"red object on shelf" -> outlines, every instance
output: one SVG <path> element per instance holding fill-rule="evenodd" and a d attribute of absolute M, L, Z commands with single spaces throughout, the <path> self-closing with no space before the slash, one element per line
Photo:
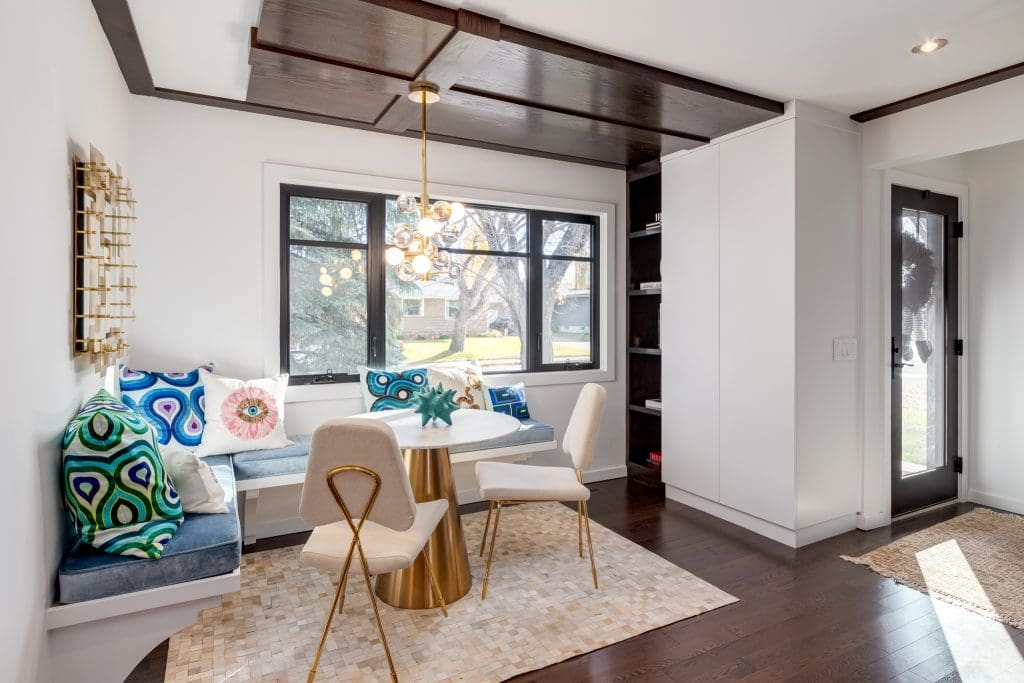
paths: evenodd
<path fill-rule="evenodd" d="M 649 451 L 648 461 L 651 466 L 660 467 L 662 460 L 662 456 L 660 451 Z"/>

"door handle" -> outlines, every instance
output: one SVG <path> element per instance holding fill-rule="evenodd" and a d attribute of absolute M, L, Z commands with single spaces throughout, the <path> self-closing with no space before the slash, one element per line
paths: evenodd
<path fill-rule="evenodd" d="M 894 368 L 910 367 L 914 367 L 916 365 L 912 363 L 894 362 L 893 365 Z"/>

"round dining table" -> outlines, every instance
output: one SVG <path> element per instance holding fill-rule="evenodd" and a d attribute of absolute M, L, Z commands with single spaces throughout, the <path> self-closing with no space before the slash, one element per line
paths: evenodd
<path fill-rule="evenodd" d="M 483 410 L 460 409 L 453 412 L 451 426 L 437 419 L 422 426 L 421 416 L 409 410 L 376 412 L 368 415 L 387 423 L 393 430 L 402 453 L 416 503 L 445 498 L 449 503 L 448 511 L 431 536 L 427 546 L 446 603 L 452 603 L 468 593 L 472 585 L 467 548 L 458 509 L 458 502 L 449 453 L 449 448 L 498 438 L 517 431 L 522 424 L 517 419 L 505 414 Z M 438 606 L 430 587 L 430 579 L 424 558 L 421 554 L 409 568 L 377 576 L 375 590 L 378 597 L 391 606 L 412 609 L 426 609 Z"/>

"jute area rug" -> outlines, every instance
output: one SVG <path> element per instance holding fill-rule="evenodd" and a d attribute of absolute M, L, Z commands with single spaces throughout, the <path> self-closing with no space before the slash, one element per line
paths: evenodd
<path fill-rule="evenodd" d="M 969 512 L 910 535 L 859 557 L 842 556 L 846 560 L 867 566 L 878 573 L 940 599 L 1018 628 L 1024 628 L 1024 518 L 983 508 L 976 508 Z"/>
<path fill-rule="evenodd" d="M 588 559 L 577 557 L 577 513 L 558 504 L 516 506 L 503 511 L 487 600 L 479 600 L 485 562 L 476 554 L 487 512 L 463 516 L 474 584 L 470 593 L 450 606 L 447 620 L 438 610 L 401 610 L 380 602 L 385 631 L 401 681 L 496 681 L 543 667 L 735 602 L 737 599 L 598 524 L 591 524 L 600 588 L 593 587 Z M 225 596 L 220 607 L 204 611 L 198 623 L 170 638 L 166 681 L 305 681 L 335 588 L 328 576 L 298 563 L 299 546 L 243 555 L 240 593 Z M 389 675 L 361 575 L 353 574 L 348 582 L 344 614 L 335 618 L 320 665 L 317 681 L 387 681 Z"/>

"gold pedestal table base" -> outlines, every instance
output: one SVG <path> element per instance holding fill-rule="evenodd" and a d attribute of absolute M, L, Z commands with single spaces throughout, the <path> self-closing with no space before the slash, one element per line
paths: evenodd
<path fill-rule="evenodd" d="M 416 502 L 425 502 L 443 498 L 449 501 L 448 511 L 428 541 L 427 554 L 433 563 L 444 599 L 449 605 L 467 594 L 472 585 L 467 549 L 458 509 L 458 505 L 448 448 L 412 448 L 403 450 L 403 456 Z M 430 577 L 422 553 L 410 568 L 377 577 L 375 592 L 381 600 L 395 607 L 411 609 L 429 609 L 439 607 L 430 589 Z"/>

